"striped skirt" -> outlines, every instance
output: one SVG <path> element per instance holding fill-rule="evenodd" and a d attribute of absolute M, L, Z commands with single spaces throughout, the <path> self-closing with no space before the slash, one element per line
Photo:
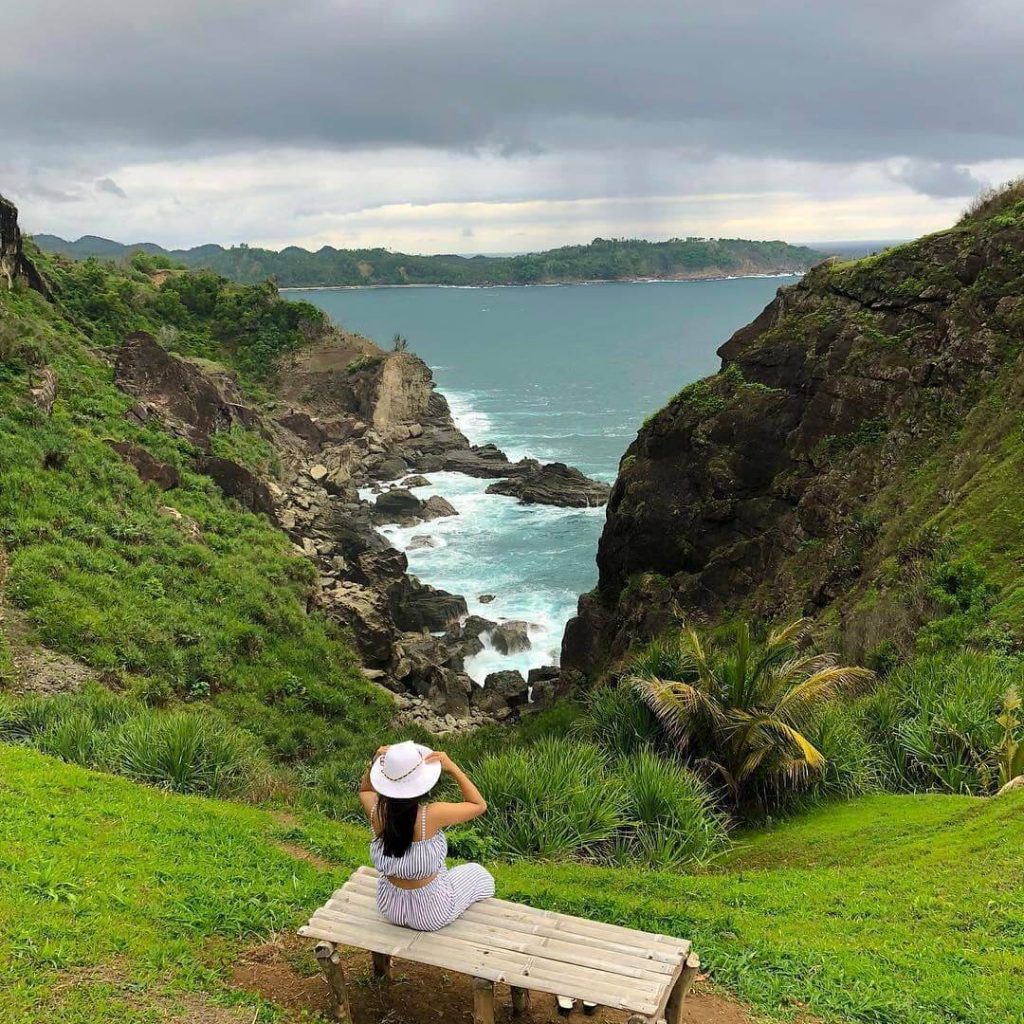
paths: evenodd
<path fill-rule="evenodd" d="M 473 903 L 493 897 L 495 893 L 494 879 L 486 869 L 474 862 L 441 871 L 434 880 L 422 888 L 408 890 L 395 887 L 383 875 L 378 880 L 377 905 L 382 915 L 393 924 L 422 931 L 435 931 L 453 922 Z"/>

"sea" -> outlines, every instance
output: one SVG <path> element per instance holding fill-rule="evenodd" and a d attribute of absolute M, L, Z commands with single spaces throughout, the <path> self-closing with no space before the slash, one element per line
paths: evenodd
<path fill-rule="evenodd" d="M 683 386 L 718 369 L 716 350 L 735 330 L 753 318 L 790 279 L 751 277 L 721 280 L 479 288 L 427 286 L 284 290 L 284 297 L 309 301 L 323 308 L 336 323 L 389 347 L 395 333 L 406 338 L 411 349 L 428 363 L 459 427 L 473 443 L 494 442 L 513 460 L 524 456 L 572 464 L 591 477 L 613 482 L 619 462 L 643 421 Z M 434 473 L 417 495 L 443 494 L 460 515 L 410 527 L 387 526 L 383 531 L 394 546 L 407 552 L 411 571 L 423 581 L 466 596 L 470 611 L 496 620 L 515 619 L 530 623 L 531 649 L 507 656 L 489 647 L 467 662 L 467 671 L 480 684 L 489 672 L 557 664 L 562 633 L 580 594 L 596 585 L 596 548 L 605 517 L 605 509 L 568 509 L 521 504 L 514 498 L 484 493 L 490 482 L 451 473 Z"/>

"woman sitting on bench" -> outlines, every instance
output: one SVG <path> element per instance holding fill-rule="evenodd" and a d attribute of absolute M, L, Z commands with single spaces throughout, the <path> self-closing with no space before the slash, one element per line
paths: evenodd
<path fill-rule="evenodd" d="M 472 820 L 486 812 L 487 805 L 477 788 L 446 754 L 408 741 L 379 749 L 361 782 L 359 797 L 369 817 L 374 837 L 369 849 L 378 874 L 377 905 L 382 915 L 393 924 L 423 931 L 434 931 L 454 922 L 472 903 L 495 896 L 495 883 L 489 872 L 478 864 L 465 864 L 449 870 L 446 865 L 447 841 L 442 828 Z M 444 770 L 458 783 L 464 800 L 457 803 L 425 802 Z"/>

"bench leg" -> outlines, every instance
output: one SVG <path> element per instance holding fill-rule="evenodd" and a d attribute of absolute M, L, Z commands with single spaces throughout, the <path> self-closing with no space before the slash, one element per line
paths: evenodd
<path fill-rule="evenodd" d="M 494 982 L 485 979 L 473 978 L 473 1016 L 474 1024 L 494 1024 Z"/>
<path fill-rule="evenodd" d="M 350 1022 L 351 1018 L 344 972 L 340 954 L 335 944 L 328 942 L 320 942 L 315 948 L 314 953 L 329 987 L 334 1020 Z"/>
<path fill-rule="evenodd" d="M 529 990 L 520 987 L 512 986 L 511 988 L 512 1008 L 513 1016 L 520 1016 L 529 1008 L 530 1000 Z"/>
<path fill-rule="evenodd" d="M 390 982 L 392 979 L 392 960 L 390 955 L 374 952 L 373 951 L 372 956 L 374 977 Z"/>
<path fill-rule="evenodd" d="M 699 958 L 691 952 L 685 962 L 680 975 L 672 989 L 666 1007 L 666 1018 L 667 1024 L 681 1024 L 684 1000 L 690 989 L 699 970 L 700 964 Z"/>

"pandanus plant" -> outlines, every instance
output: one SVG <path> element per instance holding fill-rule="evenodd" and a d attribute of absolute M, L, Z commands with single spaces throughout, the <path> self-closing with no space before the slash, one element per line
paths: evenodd
<path fill-rule="evenodd" d="M 830 703 L 863 691 L 874 677 L 868 669 L 839 665 L 835 654 L 805 652 L 798 649 L 809 633 L 810 621 L 802 618 L 769 633 L 764 641 L 756 641 L 746 621 L 718 633 L 703 635 L 691 627 L 651 644 L 631 661 L 625 683 L 637 687 L 681 755 L 703 769 L 724 788 L 732 804 L 739 807 L 755 799 L 764 800 L 801 787 L 821 774 L 827 761 L 813 740 L 815 728 Z"/>

